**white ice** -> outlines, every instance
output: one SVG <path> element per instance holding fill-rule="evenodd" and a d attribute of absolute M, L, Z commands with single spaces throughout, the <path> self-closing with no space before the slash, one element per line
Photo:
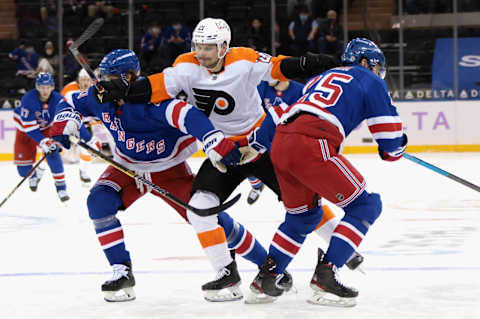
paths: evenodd
<path fill-rule="evenodd" d="M 316 246 L 327 246 L 317 235 L 311 234 L 290 267 L 298 293 L 287 295 L 268 305 L 245 305 L 243 301 L 227 303 L 210 303 L 203 300 L 200 286 L 215 277 L 191 227 L 160 199 L 149 194 L 118 215 L 124 226 L 126 244 L 131 254 L 136 281 L 137 300 L 124 303 L 106 303 L 99 286 L 111 276 L 111 270 L 97 241 L 86 207 L 87 188 L 80 187 L 77 165 L 66 165 L 67 184 L 71 199 L 66 208 L 58 200 L 50 173 L 46 173 L 36 193 L 32 193 L 25 183 L 0 209 L 0 319 L 23 318 L 239 318 L 332 318 L 336 319 L 419 318 L 439 319 L 480 318 L 480 262 L 479 257 L 480 229 L 480 194 L 417 164 L 404 159 L 394 163 L 383 162 L 374 154 L 348 156 L 366 178 L 368 190 L 381 193 L 384 204 L 382 216 L 371 228 L 359 250 L 365 257 L 364 268 L 367 274 L 342 270 L 341 274 L 344 282 L 360 290 L 357 307 L 346 309 L 310 305 L 306 301 L 311 292 L 309 283 L 316 261 Z M 265 190 L 258 202 L 251 207 L 245 202 L 250 185 L 245 181 L 234 193 L 242 192 L 242 199 L 228 212 L 252 231 L 267 248 L 284 215 L 283 208 L 270 190 Z M 476 153 L 418 154 L 417 156 L 480 186 L 480 154 Z M 3 199 L 20 180 L 12 163 L 0 163 L 0 194 Z M 248 294 L 248 285 L 257 272 L 254 265 L 238 257 L 243 292 Z M 106 165 L 96 162 L 91 169 L 92 178 L 98 177 Z M 195 172 L 202 159 L 192 159 L 190 163 Z"/>

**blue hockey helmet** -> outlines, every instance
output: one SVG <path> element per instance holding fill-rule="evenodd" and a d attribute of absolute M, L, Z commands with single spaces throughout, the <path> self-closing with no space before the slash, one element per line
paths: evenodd
<path fill-rule="evenodd" d="M 385 57 L 383 53 L 377 45 L 372 41 L 365 38 L 355 38 L 348 43 L 343 53 L 341 58 L 342 64 L 346 65 L 353 64 L 359 64 L 364 57 L 368 62 L 369 67 L 372 69 L 378 65 L 379 66 L 378 75 L 383 79 L 385 76 L 386 71 L 385 66 Z"/>
<path fill-rule="evenodd" d="M 52 75 L 48 72 L 42 72 L 37 75 L 35 83 L 36 86 L 54 86 L 54 79 Z"/>
<path fill-rule="evenodd" d="M 117 49 L 110 52 L 104 56 L 99 65 L 100 76 L 109 75 L 115 75 L 123 77 L 130 71 L 132 71 L 138 76 L 140 73 L 140 64 L 138 59 L 136 55 L 132 50 L 124 49 Z"/>

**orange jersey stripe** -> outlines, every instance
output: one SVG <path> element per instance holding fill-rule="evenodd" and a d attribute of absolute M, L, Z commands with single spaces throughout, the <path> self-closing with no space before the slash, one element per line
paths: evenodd
<path fill-rule="evenodd" d="M 221 227 L 216 228 L 216 229 L 199 233 L 197 235 L 203 248 L 207 248 L 215 245 L 224 243 L 226 242 L 226 238 L 225 233 L 222 227 Z"/>
<path fill-rule="evenodd" d="M 72 91 L 77 91 L 79 90 L 79 86 L 77 82 L 74 81 L 69 83 L 65 86 L 64 87 L 61 92 L 61 95 L 64 96 L 69 92 Z"/>
<path fill-rule="evenodd" d="M 179 64 L 182 63 L 192 63 L 198 65 L 200 65 L 199 61 L 195 58 L 196 52 L 188 52 L 190 53 L 185 53 L 178 56 L 174 62 L 172 66 L 174 67 Z"/>
<path fill-rule="evenodd" d="M 266 113 L 264 113 L 260 119 L 256 122 L 250 130 L 244 133 L 239 135 L 233 136 L 228 137 L 229 140 L 233 141 L 237 141 L 245 137 L 255 129 L 258 127 L 260 127 L 266 116 Z"/>
<path fill-rule="evenodd" d="M 250 48 L 242 47 L 235 47 L 230 49 L 230 51 L 226 54 L 225 59 L 225 66 L 229 65 L 235 62 L 242 60 L 246 60 L 250 62 L 254 62 L 256 61 L 258 57 L 258 53 L 254 50 Z"/>
<path fill-rule="evenodd" d="M 151 102 L 154 103 L 158 103 L 171 98 L 166 89 L 165 84 L 164 77 L 164 73 L 162 72 L 163 73 L 159 73 L 148 76 L 148 78 L 150 82 L 152 90 Z"/>
<path fill-rule="evenodd" d="M 316 230 L 321 227 L 330 220 L 335 217 L 335 215 L 333 211 L 326 205 L 322 205 L 323 213 L 322 219 L 315 229 Z"/>

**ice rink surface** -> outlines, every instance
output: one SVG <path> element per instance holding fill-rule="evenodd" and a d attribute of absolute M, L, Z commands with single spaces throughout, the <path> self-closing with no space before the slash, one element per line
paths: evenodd
<path fill-rule="evenodd" d="M 226 303 L 210 303 L 203 300 L 200 286 L 215 276 L 200 247 L 192 228 L 160 199 L 149 194 L 138 201 L 128 210 L 117 215 L 124 225 L 125 240 L 132 257 L 137 297 L 136 301 L 121 303 L 106 303 L 99 286 L 111 276 L 111 270 L 96 238 L 86 207 L 87 188 L 80 186 L 77 165 L 66 165 L 68 191 L 72 198 L 66 207 L 59 203 L 49 171 L 43 178 L 36 193 L 30 192 L 26 182 L 0 209 L 0 318 L 43 318 L 269 318 L 330 318 L 334 319 L 421 318 L 435 319 L 480 318 L 480 194 L 419 165 L 404 159 L 394 163 L 382 162 L 375 154 L 347 156 L 367 179 L 367 190 L 381 193 L 384 204 L 383 213 L 373 226 L 360 247 L 360 251 L 365 257 L 364 267 L 366 275 L 346 269 L 341 272 L 344 282 L 358 288 L 360 292 L 356 308 L 332 308 L 308 304 L 306 300 L 311 294 L 309 284 L 316 262 L 316 246 L 327 247 L 317 235 L 311 234 L 289 268 L 298 292 L 283 296 L 274 303 L 266 305 L 247 305 L 242 301 Z M 258 202 L 251 207 L 245 202 L 250 185 L 245 181 L 234 193 L 242 192 L 242 199 L 228 212 L 246 226 L 267 247 L 284 214 L 283 208 L 270 190 L 264 190 Z M 415 155 L 480 186 L 480 153 L 428 153 Z M 12 163 L 0 163 L 0 195 L 3 199 L 20 180 Z M 253 264 L 237 257 L 244 295 L 248 293 L 248 286 L 257 272 Z M 102 163 L 92 164 L 91 177 L 97 178 L 106 166 Z M 189 162 L 195 172 L 202 159 L 193 159 Z M 335 212 L 342 214 L 336 207 Z"/>

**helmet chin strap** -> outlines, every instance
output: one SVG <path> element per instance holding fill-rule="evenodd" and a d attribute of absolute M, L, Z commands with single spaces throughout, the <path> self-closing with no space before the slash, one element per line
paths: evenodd
<path fill-rule="evenodd" d="M 224 58 L 222 57 L 223 58 L 219 58 L 213 67 L 207 67 L 207 70 L 213 73 L 220 71 L 222 69 L 223 63 Z"/>

